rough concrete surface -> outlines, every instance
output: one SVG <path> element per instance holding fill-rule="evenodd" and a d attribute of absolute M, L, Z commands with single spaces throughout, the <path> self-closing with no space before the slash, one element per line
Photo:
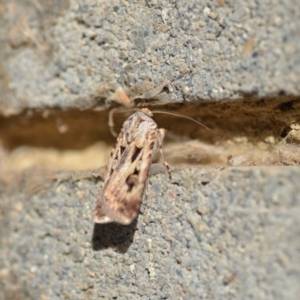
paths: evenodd
<path fill-rule="evenodd" d="M 30 197 L 18 192 L 1 198 L 1 208 L 6 217 L 1 219 L 1 283 L 2 299 L 192 299 L 298 299 L 300 295 L 299 281 L 300 271 L 300 227 L 299 168 L 264 167 L 259 169 L 249 168 L 214 169 L 190 168 L 172 170 L 173 178 L 171 183 L 165 173 L 151 176 L 138 220 L 128 227 L 114 224 L 96 226 L 91 222 L 95 203 L 101 184 L 99 177 L 83 179 L 77 182 L 65 181 Z"/>
<path fill-rule="evenodd" d="M 245 95 L 265 96 L 282 94 L 299 95 L 300 61 L 299 57 L 300 47 L 300 3 L 296 1 L 211 1 L 174 1 L 168 0 L 122 1 L 118 0 L 108 1 L 91 0 L 71 1 L 3 1 L 1 8 L 5 13 L 1 19 L 3 39 L 1 49 L 1 56 L 6 58 L 1 62 L 1 71 L 3 94 L 0 102 L 2 110 L 6 113 L 11 113 L 27 107 L 72 107 L 86 108 L 101 104 L 103 100 L 119 87 L 146 90 L 152 85 L 161 84 L 166 77 L 171 81 L 162 98 L 162 102 L 180 102 L 200 99 L 208 101 L 241 98 Z"/>
<path fill-rule="evenodd" d="M 71 0 L 60 1 L 24 0 L 0 1 L 0 299 L 287 299 L 300 299 L 300 187 L 300 96 L 300 1 L 229 1 L 225 0 L 197 1 L 150 0 L 140 1 Z M 116 105 L 157 105 L 150 108 L 179 112 L 204 123 L 210 131 L 188 120 L 183 121 L 172 116 L 154 115 L 158 126 L 169 130 L 163 149 L 167 160 L 172 168 L 172 182 L 165 173 L 151 172 L 139 217 L 129 226 L 93 224 L 93 210 L 102 185 L 101 170 L 81 171 L 105 165 L 115 141 L 108 129 L 106 108 Z M 127 114 L 116 114 L 114 119 L 117 132 Z"/>

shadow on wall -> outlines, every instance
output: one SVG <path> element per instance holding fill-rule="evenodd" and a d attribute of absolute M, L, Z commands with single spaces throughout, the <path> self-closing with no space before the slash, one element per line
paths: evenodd
<path fill-rule="evenodd" d="M 105 224 L 94 224 L 94 228 L 93 232 L 92 243 L 93 250 L 97 251 L 109 248 L 116 248 L 118 252 L 123 253 L 127 252 L 128 248 L 129 248 L 133 241 L 133 237 L 136 230 L 137 218 L 129 225 L 122 225 L 114 222 Z"/>

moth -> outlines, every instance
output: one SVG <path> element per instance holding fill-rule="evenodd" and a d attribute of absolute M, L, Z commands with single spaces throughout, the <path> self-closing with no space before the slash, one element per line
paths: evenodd
<path fill-rule="evenodd" d="M 159 149 L 162 154 L 162 145 L 166 130 L 159 127 L 153 119 L 151 111 L 147 108 L 143 108 L 130 116 L 124 123 L 120 133 L 117 139 L 116 145 L 112 151 L 110 157 L 104 176 L 104 182 L 100 197 L 96 204 L 94 221 L 97 223 L 103 223 L 116 222 L 125 225 L 130 224 L 136 217 L 139 211 L 140 206 L 153 156 Z M 163 164 L 168 168 L 167 162 Z"/>

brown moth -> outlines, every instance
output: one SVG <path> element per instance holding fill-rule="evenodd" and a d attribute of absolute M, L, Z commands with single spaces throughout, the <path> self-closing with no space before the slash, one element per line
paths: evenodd
<path fill-rule="evenodd" d="M 152 118 L 152 112 L 146 108 L 143 108 L 130 116 L 124 123 L 117 140 L 116 146 L 112 151 L 110 157 L 104 176 L 104 183 L 99 200 L 97 201 L 94 219 L 95 223 L 104 223 L 115 222 L 126 225 L 131 223 L 137 217 L 141 202 L 153 156 L 159 149 L 162 154 L 162 144 L 165 134 L 165 129 L 160 129 Z M 169 166 L 164 162 L 167 167 Z"/>

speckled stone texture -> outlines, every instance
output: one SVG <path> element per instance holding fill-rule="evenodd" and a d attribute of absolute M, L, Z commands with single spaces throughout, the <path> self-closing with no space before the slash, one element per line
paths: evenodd
<path fill-rule="evenodd" d="M 1 32 L 5 38 L 2 40 L 1 57 L 5 57 L 1 64 L 2 87 L 3 91 L 0 101 L 1 109 L 6 113 L 15 112 L 23 108 L 38 107 L 86 108 L 101 104 L 103 99 L 112 91 L 121 86 L 129 88 L 144 88 L 161 83 L 167 77 L 170 81 L 168 91 L 160 101 L 175 102 L 198 100 L 220 100 L 241 98 L 245 95 L 264 96 L 283 94 L 299 95 L 300 61 L 299 57 L 300 49 L 300 1 L 237 1 L 211 0 L 197 1 L 169 0 L 123 1 L 119 0 L 107 1 L 94 0 L 41 2 L 28 0 L 23 2 L 15 1 L 4 1 L 3 9 L 6 13 L 0 21 L 2 25 Z"/>
<path fill-rule="evenodd" d="M 299 213 L 300 205 L 299 190 L 300 174 L 299 168 L 266 167 L 258 169 L 248 168 L 233 168 L 224 170 L 195 168 L 174 169 L 172 183 L 166 174 L 158 174 L 150 177 L 147 191 L 138 220 L 128 227 L 115 224 L 93 226 L 92 222 L 93 210 L 101 184 L 101 180 L 89 178 L 74 183 L 67 181 L 30 197 L 18 193 L 1 199 L 1 208 L 5 214 L 1 219 L 1 267 L 1 299 L 178 299 L 298 299 L 300 294 L 299 280 L 300 272 L 300 222 Z"/>
<path fill-rule="evenodd" d="M 17 299 L 27 300 L 90 299 L 284 299 L 291 300 L 300 299 L 300 170 L 299 166 L 300 118 L 300 1 L 148 0 L 143 1 L 93 0 L 48 1 L 34 0 L 1 0 L 0 5 L 0 286 L 0 300 Z M 170 81 L 155 99 L 157 105 L 179 103 L 173 107 L 195 118 L 201 117 L 212 130 L 202 135 L 194 129 L 185 130 L 188 121 L 157 122 L 162 128 L 168 123 L 176 124 L 178 147 L 182 140 L 179 136 L 186 136 L 196 161 L 211 152 L 214 156 L 222 155 L 223 168 L 172 167 L 172 183 L 164 172 L 150 176 L 138 219 L 128 226 L 115 224 L 93 225 L 93 212 L 102 184 L 101 178 L 88 171 L 84 177 L 64 176 L 55 185 L 46 175 L 39 178 L 40 191 L 31 195 L 27 189 L 29 180 L 38 177 L 37 173 L 18 171 L 14 159 L 30 145 L 42 165 L 43 147 L 54 147 L 57 153 L 63 149 L 81 149 L 99 141 L 107 143 L 109 133 L 104 112 L 93 112 L 91 108 L 105 109 L 110 105 L 107 101 L 119 87 L 133 96 L 149 91 L 166 80 Z M 1 174 L 1 164 L 9 157 L 15 174 Z M 227 162 L 241 166 L 243 163 L 254 166 L 229 168 Z M 203 155 L 204 142 L 210 139 L 211 144 Z M 244 146 L 245 152 L 232 151 L 234 147 Z M 48 164 L 57 166 L 51 158 Z M 289 148 L 286 156 L 282 148 Z M 296 166 L 280 167 L 275 164 Z"/>

